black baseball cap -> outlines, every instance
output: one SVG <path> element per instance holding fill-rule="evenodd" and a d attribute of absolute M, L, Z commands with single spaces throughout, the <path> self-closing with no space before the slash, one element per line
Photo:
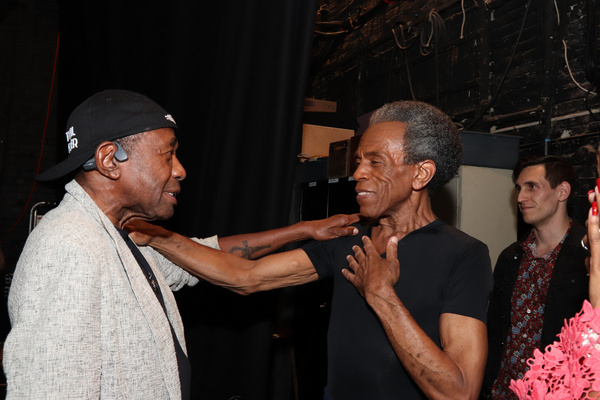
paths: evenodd
<path fill-rule="evenodd" d="M 104 141 L 109 141 L 144 132 L 164 128 L 178 128 L 172 116 L 154 101 L 143 95 L 132 91 L 111 89 L 94 94 L 73 110 L 67 122 L 66 141 L 69 154 L 66 159 L 36 177 L 37 181 L 43 182 L 50 181 L 60 178 L 79 168 L 89 159 L 94 156 L 97 146 Z"/>

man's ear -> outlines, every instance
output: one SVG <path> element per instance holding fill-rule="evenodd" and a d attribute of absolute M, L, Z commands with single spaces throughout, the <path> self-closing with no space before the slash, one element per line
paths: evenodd
<path fill-rule="evenodd" d="M 95 156 L 96 166 L 99 173 L 113 180 L 119 179 L 122 170 L 119 167 L 119 162 L 115 158 L 115 154 L 118 150 L 117 144 L 110 141 L 104 141 L 96 149 Z"/>
<path fill-rule="evenodd" d="M 568 182 L 564 181 L 557 186 L 559 201 L 567 201 L 570 195 L 571 191 L 571 186 Z"/>
<path fill-rule="evenodd" d="M 429 183 L 435 174 L 436 172 L 436 166 L 434 160 L 425 160 L 416 164 L 416 168 L 417 168 L 415 176 L 413 180 L 413 189 L 417 191 L 424 189 Z"/>

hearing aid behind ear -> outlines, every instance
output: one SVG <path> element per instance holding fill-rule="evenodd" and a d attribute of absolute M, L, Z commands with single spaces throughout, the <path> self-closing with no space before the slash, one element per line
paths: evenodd
<path fill-rule="evenodd" d="M 120 162 L 124 162 L 124 161 L 128 160 L 128 156 L 124 149 L 122 147 L 118 142 L 112 141 L 117 147 L 117 151 L 114 154 L 115 159 Z M 92 158 L 91 158 L 82 165 L 82 168 L 86 171 L 90 171 L 96 169 L 95 157 L 93 155 Z"/>

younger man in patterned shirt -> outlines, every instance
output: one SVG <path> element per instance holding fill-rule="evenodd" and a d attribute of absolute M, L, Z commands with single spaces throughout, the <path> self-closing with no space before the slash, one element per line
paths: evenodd
<path fill-rule="evenodd" d="M 567 212 L 567 201 L 575 191 L 576 179 L 572 166 L 565 160 L 555 156 L 534 156 L 519 160 L 513 173 L 513 179 L 518 194 L 517 201 L 524 221 L 533 227 L 524 240 L 513 243 L 500 254 L 494 272 L 494 289 L 491 296 L 488 311 L 488 359 L 483 386 L 484 399 L 517 399 L 509 387 L 511 379 L 520 379 L 530 366 L 525 362 L 532 356 L 535 348 L 542 350 L 554 341 L 566 319 L 573 317 L 581 308 L 584 299 L 588 297 L 588 275 L 584 262 L 587 252 L 580 244 L 586 230 L 578 223 L 570 219 Z"/>

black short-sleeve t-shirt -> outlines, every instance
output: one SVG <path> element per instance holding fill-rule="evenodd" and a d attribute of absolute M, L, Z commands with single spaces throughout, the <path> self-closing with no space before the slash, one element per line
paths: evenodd
<path fill-rule="evenodd" d="M 346 256 L 353 253 L 351 249 L 354 245 L 362 246 L 361 236 L 371 236 L 371 226 L 357 225 L 360 234 L 324 242 L 312 242 L 303 247 L 317 271 L 320 279 L 329 276 L 333 277 L 334 283 L 331 314 L 328 332 L 328 373 L 326 393 L 332 400 L 397 399 L 424 399 L 425 397 L 409 376 L 395 354 L 377 317 L 352 285 L 341 275 L 341 270 L 348 267 Z M 439 220 L 435 221 L 405 236 L 398 242 L 398 257 L 400 264 L 400 277 L 395 287 L 397 294 L 418 324 L 439 347 L 439 316 L 444 313 L 454 313 L 486 321 L 487 302 L 493 285 L 493 278 L 487 246 L 481 242 Z"/>

